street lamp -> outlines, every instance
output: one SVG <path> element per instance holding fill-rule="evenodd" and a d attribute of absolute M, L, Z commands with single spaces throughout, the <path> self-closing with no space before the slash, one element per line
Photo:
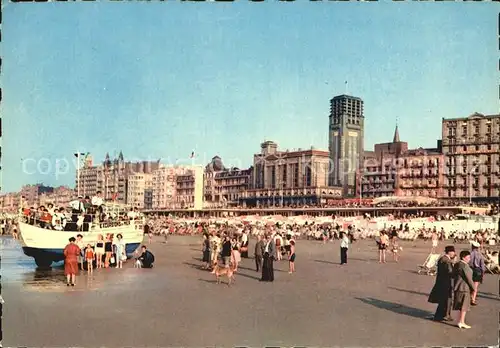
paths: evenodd
<path fill-rule="evenodd" d="M 468 174 L 469 186 L 469 204 L 472 205 L 472 175 L 473 171 L 475 171 L 478 167 L 479 165 L 477 161 L 473 162 L 473 165 Z"/>

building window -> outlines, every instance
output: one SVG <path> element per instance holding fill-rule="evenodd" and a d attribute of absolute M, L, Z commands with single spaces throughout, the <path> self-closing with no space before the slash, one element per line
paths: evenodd
<path fill-rule="evenodd" d="M 294 185 L 292 186 L 296 187 L 299 187 L 299 168 L 298 164 L 294 164 Z"/>
<path fill-rule="evenodd" d="M 309 187 L 312 186 L 312 171 L 309 163 L 306 167 L 305 174 L 305 186 Z"/>

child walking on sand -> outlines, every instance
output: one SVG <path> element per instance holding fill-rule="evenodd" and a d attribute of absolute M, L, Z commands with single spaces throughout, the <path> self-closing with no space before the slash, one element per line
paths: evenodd
<path fill-rule="evenodd" d="M 403 249 L 398 245 L 398 239 L 397 237 L 393 237 L 392 244 L 393 261 L 398 262 L 399 260 L 399 251 Z"/>
<path fill-rule="evenodd" d="M 95 258 L 94 252 L 90 244 L 88 244 L 85 250 L 85 258 L 87 262 L 87 271 L 90 273 L 94 272 L 93 271 L 93 266 L 94 256 Z"/>
<path fill-rule="evenodd" d="M 296 241 L 292 240 L 290 242 L 290 247 L 289 266 L 289 274 L 291 274 L 295 272 L 295 268 L 294 263 L 296 257 L 295 250 L 295 242 Z"/>

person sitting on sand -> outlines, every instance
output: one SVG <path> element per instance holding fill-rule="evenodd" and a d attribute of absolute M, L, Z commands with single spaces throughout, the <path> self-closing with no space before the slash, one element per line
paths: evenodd
<path fill-rule="evenodd" d="M 142 253 L 137 259 L 140 263 L 141 264 L 141 268 L 153 268 L 154 260 L 154 255 L 149 251 L 145 245 L 143 245 L 142 248 Z"/>

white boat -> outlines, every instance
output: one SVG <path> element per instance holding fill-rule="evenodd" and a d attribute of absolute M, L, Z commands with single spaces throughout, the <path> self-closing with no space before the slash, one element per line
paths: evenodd
<path fill-rule="evenodd" d="M 113 234 L 116 239 L 117 234 L 121 234 L 126 245 L 126 253 L 128 258 L 132 257 L 134 252 L 139 248 L 144 238 L 142 218 L 125 222 L 121 225 L 112 227 L 101 227 L 97 224 L 92 224 L 89 231 L 62 231 L 42 228 L 36 225 L 26 223 L 19 219 L 19 238 L 24 254 L 34 258 L 38 267 L 50 267 L 52 263 L 64 260 L 63 250 L 69 242 L 69 238 L 76 237 L 80 233 L 83 237 L 83 241 L 92 245 L 98 240 L 98 236 L 102 235 L 105 239 L 107 234 Z"/>
<path fill-rule="evenodd" d="M 63 250 L 68 243 L 70 237 L 76 237 L 80 233 L 83 237 L 83 242 L 93 244 L 101 233 L 105 238 L 107 234 L 112 234 L 116 237 L 117 234 L 121 234 L 126 245 L 126 253 L 129 259 L 140 245 L 144 238 L 143 231 L 140 225 L 133 222 L 127 225 L 104 228 L 94 228 L 90 231 L 86 232 L 68 231 L 61 231 L 45 229 L 32 225 L 21 222 L 19 222 L 19 238 L 24 254 L 34 258 L 38 267 L 49 267 L 52 263 L 64 260 Z"/>

